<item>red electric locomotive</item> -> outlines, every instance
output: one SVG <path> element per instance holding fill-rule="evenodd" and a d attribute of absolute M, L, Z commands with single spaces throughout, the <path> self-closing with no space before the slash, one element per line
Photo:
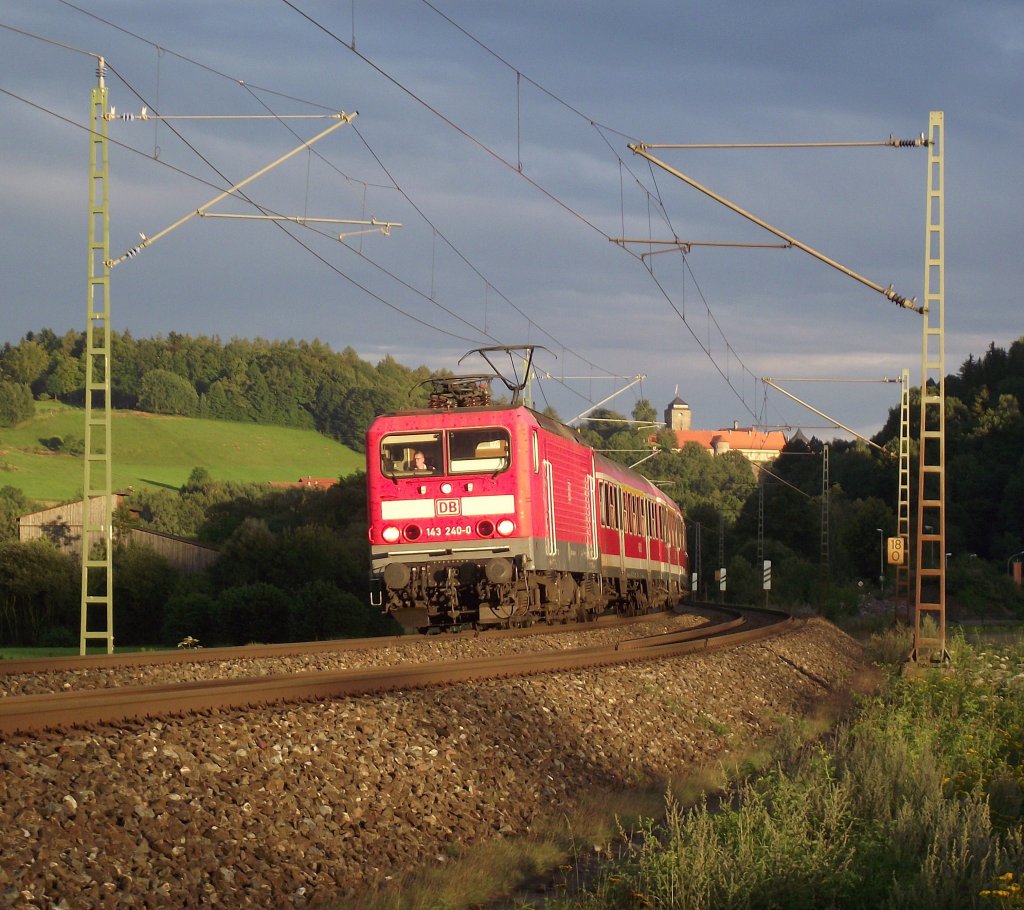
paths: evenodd
<path fill-rule="evenodd" d="M 431 408 L 377 417 L 367 432 L 367 472 L 372 595 L 374 605 L 398 615 L 403 624 L 422 628 L 527 624 L 592 619 L 609 608 L 631 615 L 662 608 L 682 598 L 688 589 L 685 523 L 679 507 L 648 480 L 585 446 L 572 429 L 517 402 L 524 384 L 512 384 L 499 374 L 513 392 L 513 404 L 490 404 L 490 375 L 432 379 Z"/>

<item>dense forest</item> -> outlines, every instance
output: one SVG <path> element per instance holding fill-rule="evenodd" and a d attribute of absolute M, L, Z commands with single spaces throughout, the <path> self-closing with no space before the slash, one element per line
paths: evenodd
<path fill-rule="evenodd" d="M 148 549 L 119 545 L 115 552 L 115 627 L 122 644 L 174 643 L 188 635 L 210 644 L 391 633 L 396 627 L 367 607 L 367 561 L 364 478 L 356 474 L 329 490 L 284 490 L 222 482 L 198 464 L 181 490 L 136 492 L 116 521 L 121 527 L 130 522 L 215 545 L 222 553 L 203 575 L 181 575 Z M 758 475 L 736 451 L 715 457 L 693 443 L 676 452 L 672 435 L 659 426 L 654 408 L 641 399 L 629 417 L 600 409 L 579 430 L 585 442 L 648 475 L 681 503 L 688 517 L 691 559 L 703 596 L 718 597 L 714 574 L 723 563 L 728 569 L 728 600 L 753 603 L 762 599 L 759 557 L 773 560 L 773 603 L 788 607 L 813 605 L 829 615 L 855 610 L 868 592 L 879 593 L 880 537 L 895 533 L 899 412 L 894 407 L 874 440 L 886 453 L 859 442 L 829 441 L 828 511 L 823 510 L 823 440 L 796 438 L 772 466 Z M 113 395 L 118 407 L 314 428 L 361 450 L 367 425 L 377 413 L 405 406 L 427 370 L 405 368 L 388 358 L 373 367 L 348 349 L 338 354 L 319 342 L 221 341 L 177 335 L 137 341 L 126 334 L 115 336 Z M 947 381 L 947 587 L 957 610 L 1024 615 L 1024 597 L 1006 578 L 1007 560 L 1024 549 L 1024 337 L 1004 351 L 993 344 L 981 358 L 970 357 Z M 31 507 L 19 491 L 0 488 L 0 643 L 74 643 L 79 611 L 79 570 L 50 544 L 16 542 L 16 517 Z M 0 350 L 0 426 L 22 420 L 37 396 L 82 400 L 81 334 L 40 331 Z M 919 392 L 911 392 L 911 439 L 917 435 Z M 917 445 L 912 443 L 912 496 L 916 496 Z M 828 514 L 827 548 L 823 548 L 822 519 Z"/>
<path fill-rule="evenodd" d="M 883 453 L 861 442 L 795 438 L 758 481 L 746 460 L 736 452 L 715 457 L 694 443 L 675 453 L 673 436 L 655 428 L 658 418 L 648 401 L 640 401 L 627 421 L 624 415 L 600 410 L 582 432 L 589 443 L 628 464 L 644 460 L 636 467 L 660 485 L 683 506 L 689 520 L 691 558 L 705 593 L 714 590 L 716 570 L 726 564 L 730 599 L 753 600 L 759 594 L 758 539 L 759 514 L 763 518 L 762 557 L 773 561 L 776 595 L 792 603 L 812 603 L 845 610 L 862 590 L 879 591 L 880 538 L 895 534 L 898 479 L 899 407 L 893 407 L 873 442 L 887 450 Z M 991 603 L 1022 605 L 1019 595 L 1004 584 L 1008 559 L 1024 549 L 1024 341 L 1021 337 L 1005 351 L 993 343 L 981 358 L 970 357 L 946 381 L 947 583 L 958 604 L 969 610 Z M 911 500 L 916 503 L 920 404 L 920 389 L 910 390 Z M 829 448 L 827 566 L 822 569 L 823 449 Z M 647 458 L 654 445 L 659 454 Z"/>
<path fill-rule="evenodd" d="M 375 366 L 361 359 L 350 347 L 339 353 L 319 341 L 305 342 L 232 339 L 226 343 L 215 337 L 170 334 L 166 337 L 135 339 L 129 332 L 111 334 L 111 395 L 113 407 L 158 413 L 314 429 L 361 452 L 365 428 L 375 414 L 405 406 L 423 396 L 415 387 L 431 373 L 424 367 L 408 369 L 387 356 Z M 48 397 L 72 404 L 83 403 L 85 333 L 67 332 L 59 337 L 50 329 L 28 333 L 17 345 L 6 343 L 0 353 L 0 426 L 10 425 L 31 416 L 33 398 Z"/>

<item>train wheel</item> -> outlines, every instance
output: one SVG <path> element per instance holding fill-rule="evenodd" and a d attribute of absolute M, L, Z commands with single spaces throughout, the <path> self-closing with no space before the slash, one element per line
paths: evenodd
<path fill-rule="evenodd" d="M 526 628 L 533 624 L 531 605 L 533 598 L 531 589 L 526 579 L 520 579 L 516 586 L 514 593 L 514 607 L 509 622 L 509 627 Z"/>
<path fill-rule="evenodd" d="M 632 618 L 643 614 L 643 596 L 641 591 L 636 588 L 630 588 L 627 595 L 627 601 L 626 614 Z"/>

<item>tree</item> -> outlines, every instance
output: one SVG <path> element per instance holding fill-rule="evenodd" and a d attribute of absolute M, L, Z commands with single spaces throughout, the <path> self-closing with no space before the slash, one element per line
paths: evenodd
<path fill-rule="evenodd" d="M 273 566 L 268 568 L 270 581 L 282 588 L 293 589 L 308 582 L 327 581 L 344 590 L 351 590 L 356 583 L 359 572 L 349 553 L 345 542 L 337 530 L 315 524 L 304 524 L 299 527 L 285 530 L 279 537 Z"/>
<path fill-rule="evenodd" d="M 0 540 L 16 540 L 19 534 L 18 525 L 18 519 L 29 512 L 31 508 L 30 501 L 21 490 L 5 484 L 0 490 Z"/>
<path fill-rule="evenodd" d="M 83 361 L 62 350 L 57 350 L 51 357 L 49 369 L 43 384 L 44 391 L 54 398 L 66 401 L 83 391 L 85 378 Z"/>
<path fill-rule="evenodd" d="M 328 413 L 322 414 L 320 424 L 322 431 L 359 452 L 365 451 L 365 432 L 374 418 L 388 410 L 389 402 L 387 395 L 382 390 L 371 388 L 351 388 L 339 395 L 332 391 Z"/>
<path fill-rule="evenodd" d="M 248 421 L 248 406 L 242 389 L 231 379 L 226 377 L 217 380 L 210 385 L 206 393 L 201 400 L 201 416 L 213 419 L 241 421 Z"/>
<path fill-rule="evenodd" d="M 276 560 L 276 540 L 264 520 L 247 517 L 223 545 L 220 558 L 211 566 L 211 575 L 221 588 L 252 584 L 268 580 Z"/>
<path fill-rule="evenodd" d="M 881 562 L 883 539 L 895 533 L 895 510 L 883 500 L 875 497 L 851 499 L 844 496 L 838 498 L 834 512 L 834 544 L 829 554 L 839 578 L 878 580 L 881 565 L 884 572 L 885 563 Z"/>
<path fill-rule="evenodd" d="M 648 399 L 644 398 L 638 400 L 634 407 L 631 415 L 634 420 L 642 422 L 648 422 L 654 424 L 658 423 L 657 412 Z"/>
<path fill-rule="evenodd" d="M 139 408 L 153 413 L 187 416 L 195 416 L 199 408 L 199 399 L 194 387 L 185 379 L 171 372 L 161 369 L 154 369 L 144 374 L 139 391 Z"/>
<path fill-rule="evenodd" d="M 195 466 L 190 473 L 185 485 L 181 488 L 181 492 L 185 494 L 198 492 L 212 483 L 212 478 L 208 470 L 202 466 Z"/>
<path fill-rule="evenodd" d="M 763 599 L 762 591 L 763 577 L 762 568 L 754 566 L 751 560 L 746 558 L 742 555 L 737 555 L 728 560 L 726 583 L 726 598 L 729 602 L 738 603 L 754 604 Z"/>
<path fill-rule="evenodd" d="M 141 378 L 149 367 L 144 368 L 140 362 L 139 346 L 129 332 L 120 333 L 113 332 L 111 336 L 111 390 L 113 407 L 133 408 L 137 406 Z"/>
<path fill-rule="evenodd" d="M 0 380 L 0 426 L 11 427 L 28 419 L 34 415 L 34 400 L 29 386 L 22 383 Z"/>
<path fill-rule="evenodd" d="M 42 376 L 49 363 L 49 354 L 44 346 L 36 341 L 25 339 L 13 347 L 7 344 L 0 355 L 0 369 L 13 382 L 29 386 Z"/>

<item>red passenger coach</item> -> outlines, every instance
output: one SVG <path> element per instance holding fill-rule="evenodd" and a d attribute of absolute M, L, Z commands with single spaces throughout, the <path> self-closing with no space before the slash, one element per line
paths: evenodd
<path fill-rule="evenodd" d="M 688 587 L 685 527 L 679 507 L 647 479 L 591 450 L 571 429 L 523 405 L 491 405 L 487 376 L 436 380 L 431 408 L 381 416 L 367 431 L 367 475 L 373 604 L 420 628 L 507 625 L 591 619 L 610 608 L 629 615 L 663 608 L 683 597 Z"/>

